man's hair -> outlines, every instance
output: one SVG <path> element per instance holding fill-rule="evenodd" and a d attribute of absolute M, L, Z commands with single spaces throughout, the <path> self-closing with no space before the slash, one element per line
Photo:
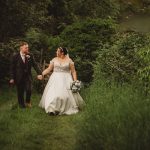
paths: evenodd
<path fill-rule="evenodd" d="M 19 47 L 26 45 L 28 45 L 28 43 L 24 41 L 22 41 L 19 43 Z"/>

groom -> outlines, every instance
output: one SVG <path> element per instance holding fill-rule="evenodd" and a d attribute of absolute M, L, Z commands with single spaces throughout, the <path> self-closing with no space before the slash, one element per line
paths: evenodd
<path fill-rule="evenodd" d="M 31 69 L 33 66 L 38 75 L 37 77 L 38 79 L 41 78 L 41 71 L 38 66 L 32 54 L 30 53 L 29 52 L 29 46 L 27 42 L 20 42 L 20 50 L 17 54 L 13 55 L 12 60 L 10 72 L 11 79 L 10 80 L 10 84 L 16 84 L 18 100 L 19 105 L 21 108 L 30 107 L 31 107 L 31 96 L 32 82 L 32 78 Z M 26 93 L 26 98 L 24 102 L 24 99 L 24 93 Z"/>

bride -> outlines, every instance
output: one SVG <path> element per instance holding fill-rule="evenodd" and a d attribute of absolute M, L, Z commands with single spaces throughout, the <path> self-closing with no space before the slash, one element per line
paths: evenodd
<path fill-rule="evenodd" d="M 59 47 L 56 52 L 57 57 L 53 58 L 50 62 L 49 67 L 42 72 L 42 76 L 44 77 L 46 75 L 50 72 L 53 71 L 45 88 L 40 102 L 39 105 L 41 108 L 45 109 L 46 113 L 47 113 L 50 115 L 60 115 L 64 114 L 69 115 L 78 113 L 81 108 L 84 104 L 84 102 L 82 98 L 78 92 L 77 93 L 73 93 L 70 89 L 70 85 L 72 82 L 77 80 L 76 70 L 75 69 L 74 62 L 68 57 L 66 48 Z"/>

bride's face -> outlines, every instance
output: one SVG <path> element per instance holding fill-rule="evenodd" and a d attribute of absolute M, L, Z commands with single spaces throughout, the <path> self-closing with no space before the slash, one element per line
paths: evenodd
<path fill-rule="evenodd" d="M 56 56 L 59 57 L 63 54 L 62 53 L 60 49 L 58 48 L 56 52 Z"/>

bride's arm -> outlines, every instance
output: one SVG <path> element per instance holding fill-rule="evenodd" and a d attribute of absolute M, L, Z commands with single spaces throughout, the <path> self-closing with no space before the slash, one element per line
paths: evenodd
<path fill-rule="evenodd" d="M 42 73 L 43 77 L 44 76 L 51 72 L 52 71 L 54 66 L 53 63 L 50 63 L 48 67 L 48 68 L 45 69 Z"/>
<path fill-rule="evenodd" d="M 70 68 L 73 79 L 75 82 L 77 79 L 77 75 L 74 64 L 72 61 L 70 64 Z"/>

